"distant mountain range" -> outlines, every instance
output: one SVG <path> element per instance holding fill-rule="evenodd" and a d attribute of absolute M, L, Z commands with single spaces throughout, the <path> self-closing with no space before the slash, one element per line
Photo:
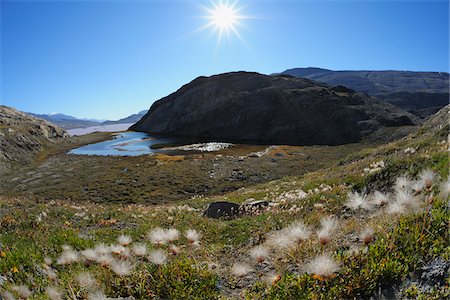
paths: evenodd
<path fill-rule="evenodd" d="M 79 119 L 75 117 L 68 115 L 58 113 L 54 114 L 39 114 L 29 113 L 32 115 L 41 118 L 50 122 L 64 129 L 82 128 L 101 125 L 108 125 L 124 123 L 135 123 L 141 119 L 147 112 L 147 110 L 143 110 L 136 114 L 131 115 L 125 118 L 120 119 L 115 121 L 107 120 L 83 119 Z"/>
<path fill-rule="evenodd" d="M 308 67 L 310 68 L 297 68 L 287 70 L 280 73 L 297 77 L 305 78 L 324 83 L 333 86 L 341 85 L 355 90 L 358 92 L 366 93 L 396 105 L 421 117 L 425 117 L 433 114 L 449 103 L 449 73 L 441 72 L 423 72 L 401 71 L 336 71 L 325 69 Z"/>

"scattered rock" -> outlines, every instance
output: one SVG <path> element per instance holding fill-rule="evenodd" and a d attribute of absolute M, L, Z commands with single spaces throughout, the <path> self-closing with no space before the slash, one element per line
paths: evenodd
<path fill-rule="evenodd" d="M 205 217 L 217 219 L 218 218 L 231 218 L 235 217 L 239 215 L 239 204 L 223 201 L 217 201 L 219 202 L 214 202 L 210 204 L 203 214 Z"/>
<path fill-rule="evenodd" d="M 240 212 L 244 214 L 251 213 L 259 212 L 265 210 L 269 205 L 269 201 L 263 200 L 255 200 L 257 201 L 253 201 L 246 203 L 242 204 L 240 207 Z"/>

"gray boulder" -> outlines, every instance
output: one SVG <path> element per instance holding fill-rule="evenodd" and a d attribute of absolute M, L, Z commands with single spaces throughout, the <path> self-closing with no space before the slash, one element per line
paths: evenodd
<path fill-rule="evenodd" d="M 239 204 L 223 201 L 217 201 L 219 202 L 214 202 L 210 204 L 209 205 L 203 214 L 205 217 L 217 219 L 218 218 L 231 218 L 235 217 L 239 215 Z"/>

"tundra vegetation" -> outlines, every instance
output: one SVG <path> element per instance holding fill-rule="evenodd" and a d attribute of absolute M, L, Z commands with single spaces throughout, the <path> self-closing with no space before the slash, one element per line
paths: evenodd
<path fill-rule="evenodd" d="M 415 132 L 400 140 L 374 147 L 356 150 L 330 163 L 306 170 L 299 174 L 247 185 L 218 195 L 213 193 L 195 193 L 187 198 L 152 204 L 141 202 L 100 201 L 83 197 L 71 199 L 62 193 L 59 199 L 55 188 L 47 195 L 43 186 L 39 193 L 27 194 L 14 188 L 0 197 L 0 293 L 4 299 L 99 299 L 132 297 L 142 299 L 320 299 L 367 298 L 382 294 L 392 297 L 410 299 L 441 299 L 449 297 L 449 277 L 445 268 L 443 280 L 423 281 L 423 269 L 439 260 L 448 267 L 450 248 L 448 236 L 450 182 L 449 173 L 447 108 L 440 116 L 443 122 L 436 124 L 433 118 Z M 201 216 L 207 203 L 223 200 L 238 203 L 266 199 L 270 204 L 262 210 L 255 209 L 232 219 L 211 219 Z M 161 158 L 158 163 L 175 170 L 184 160 Z M 296 148 L 283 147 L 289 151 Z"/>

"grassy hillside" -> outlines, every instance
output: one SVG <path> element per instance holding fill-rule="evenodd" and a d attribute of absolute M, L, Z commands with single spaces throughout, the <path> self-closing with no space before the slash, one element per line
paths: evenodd
<path fill-rule="evenodd" d="M 448 263 L 450 259 L 450 246 L 448 238 L 449 203 L 448 106 L 416 132 L 401 140 L 378 147 L 367 148 L 336 157 L 328 164 L 320 164 L 287 177 L 258 184 L 246 184 L 240 189 L 218 196 L 197 194 L 187 199 L 152 205 L 102 201 L 97 203 L 86 198 L 58 199 L 56 191 L 26 197 L 22 192 L 0 197 L 0 291 L 7 300 L 11 296 L 34 299 L 101 299 L 133 296 L 137 299 L 331 299 L 375 297 L 425 299 L 441 299 L 449 296 Z M 220 200 L 242 203 L 250 199 L 271 201 L 269 207 L 263 211 L 254 210 L 235 219 L 207 219 L 201 215 L 207 203 Z M 444 278 L 423 278 L 426 268 L 441 263 Z M 159 157 L 160 164 L 176 168 L 179 160 Z"/>

